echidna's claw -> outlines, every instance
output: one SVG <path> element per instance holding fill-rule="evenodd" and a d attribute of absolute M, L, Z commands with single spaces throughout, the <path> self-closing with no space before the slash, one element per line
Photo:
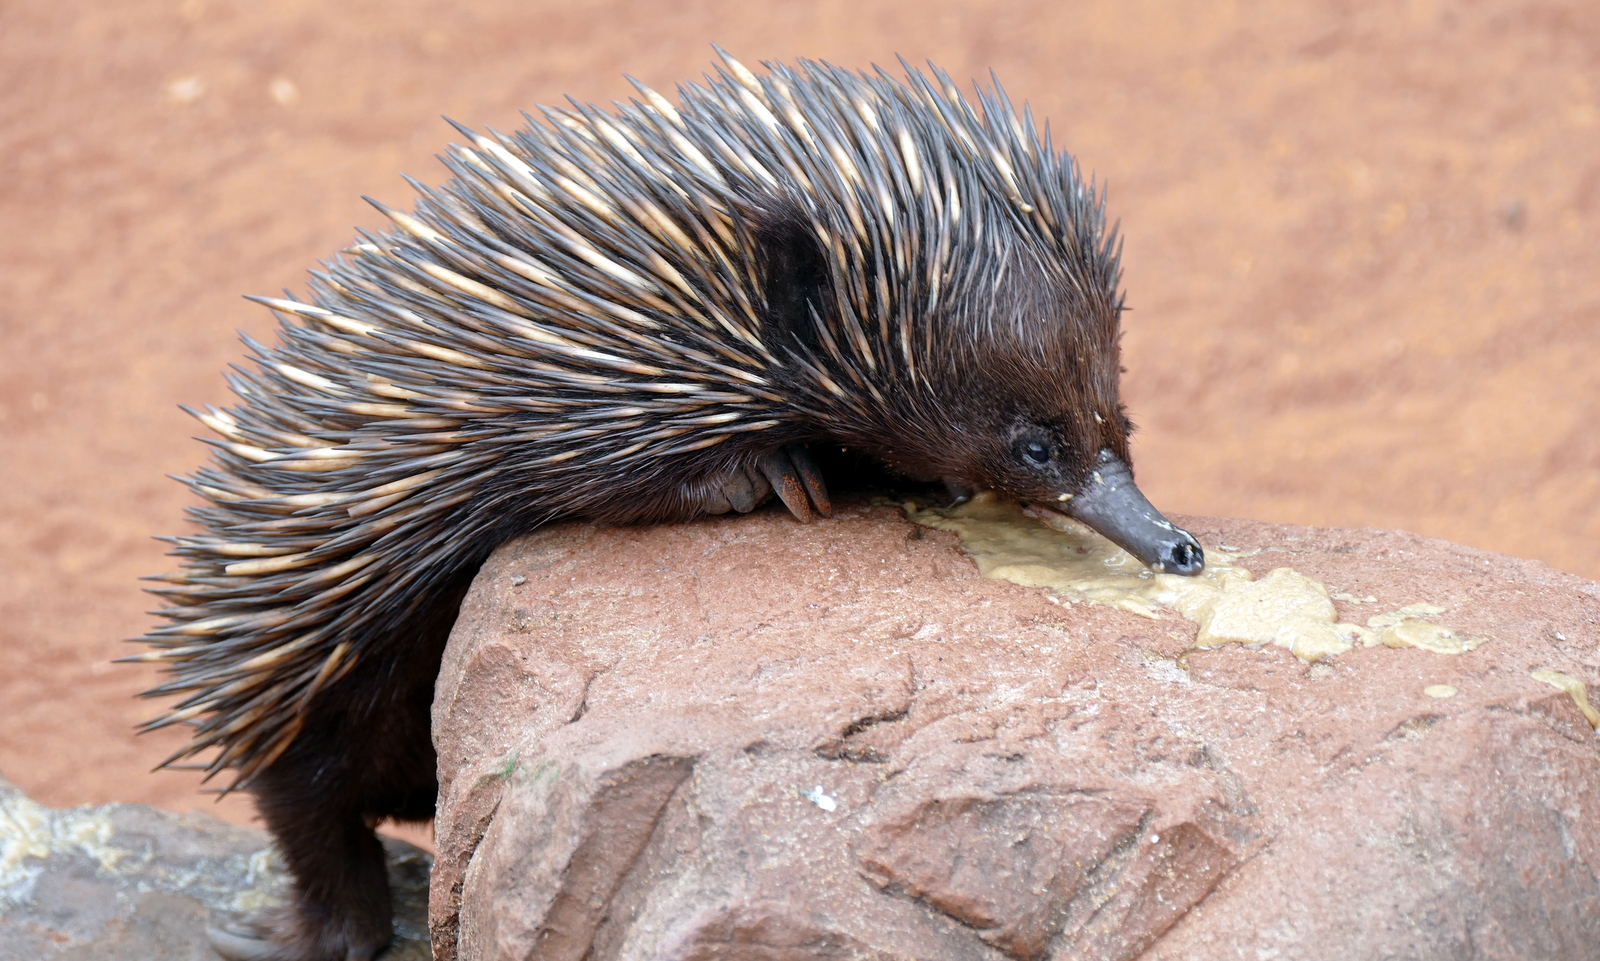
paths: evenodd
<path fill-rule="evenodd" d="M 794 516 L 803 523 L 808 523 L 815 518 L 804 484 L 785 449 L 780 448 L 763 455 L 756 465 L 779 497 Z"/>
<path fill-rule="evenodd" d="M 801 522 L 810 523 L 816 515 L 831 516 L 832 510 L 820 470 L 803 445 L 795 444 L 769 452 L 756 463 L 760 471 L 789 510 Z"/>
<path fill-rule="evenodd" d="M 272 942 L 270 926 L 257 919 L 247 918 L 224 912 L 213 912 L 208 922 L 206 932 L 208 942 L 219 955 L 229 961 L 269 961 L 281 957 L 279 947 Z"/>
<path fill-rule="evenodd" d="M 812 505 L 818 513 L 825 517 L 832 517 L 833 510 L 822 472 L 804 444 L 792 444 L 785 449 L 798 474 Z"/>

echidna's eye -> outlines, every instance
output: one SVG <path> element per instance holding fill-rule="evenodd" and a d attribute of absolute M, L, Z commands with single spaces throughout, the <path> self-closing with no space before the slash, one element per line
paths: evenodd
<path fill-rule="evenodd" d="M 1024 456 L 1035 464 L 1043 465 L 1048 463 L 1050 459 L 1050 451 L 1046 445 L 1036 441 L 1025 443 L 1023 447 Z"/>

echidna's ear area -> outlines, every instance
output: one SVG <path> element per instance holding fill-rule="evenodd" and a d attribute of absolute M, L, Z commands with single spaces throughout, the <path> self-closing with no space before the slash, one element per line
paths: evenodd
<path fill-rule="evenodd" d="M 755 232 L 757 241 L 756 262 L 766 304 L 764 342 L 781 356 L 785 347 L 801 351 L 805 356 L 816 357 L 823 348 L 819 321 L 830 316 L 834 298 L 829 279 L 828 259 L 815 235 L 798 214 L 779 213 Z"/>

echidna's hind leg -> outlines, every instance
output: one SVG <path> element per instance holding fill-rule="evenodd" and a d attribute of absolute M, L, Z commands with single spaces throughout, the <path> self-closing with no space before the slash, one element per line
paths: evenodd
<path fill-rule="evenodd" d="M 207 934 L 214 948 L 230 961 L 369 961 L 391 940 L 392 908 L 383 850 L 361 798 L 349 787 L 360 778 L 349 758 L 336 758 L 326 752 L 326 744 L 314 733 L 302 736 L 295 746 L 253 783 L 258 810 L 275 839 L 277 849 L 294 878 L 293 901 L 288 907 L 249 919 L 214 918 Z"/>
<path fill-rule="evenodd" d="M 262 785 L 257 791 L 259 808 L 277 840 L 279 850 L 295 878 L 294 904 L 269 923 L 271 945 L 288 961 L 368 961 L 389 942 L 392 932 L 392 908 L 382 845 L 358 806 L 346 803 L 331 808 L 325 800 L 319 804 L 282 782 Z M 302 772 L 290 769 L 283 782 Z"/>
<path fill-rule="evenodd" d="M 432 593 L 433 603 L 413 619 L 405 635 L 387 639 L 384 647 L 315 699 L 306 714 L 302 731 L 287 751 L 250 783 L 258 808 L 294 878 L 294 902 L 284 911 L 218 931 L 215 924 L 211 942 L 224 956 L 259 961 L 368 961 L 391 940 L 393 913 L 384 852 L 373 828 L 387 817 L 415 822 L 432 818 L 437 793 L 436 758 L 431 739 L 431 702 L 444 647 L 470 578 L 464 575 L 457 583 Z"/>

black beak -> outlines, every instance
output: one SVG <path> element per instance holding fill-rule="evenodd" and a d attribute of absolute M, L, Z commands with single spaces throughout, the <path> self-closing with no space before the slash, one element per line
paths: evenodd
<path fill-rule="evenodd" d="M 1192 535 L 1168 522 L 1139 491 L 1126 464 L 1109 450 L 1101 450 L 1096 467 L 1079 490 L 1064 503 L 1049 506 L 1088 525 L 1158 573 L 1196 575 L 1204 569 L 1204 554 L 1200 544 Z"/>

